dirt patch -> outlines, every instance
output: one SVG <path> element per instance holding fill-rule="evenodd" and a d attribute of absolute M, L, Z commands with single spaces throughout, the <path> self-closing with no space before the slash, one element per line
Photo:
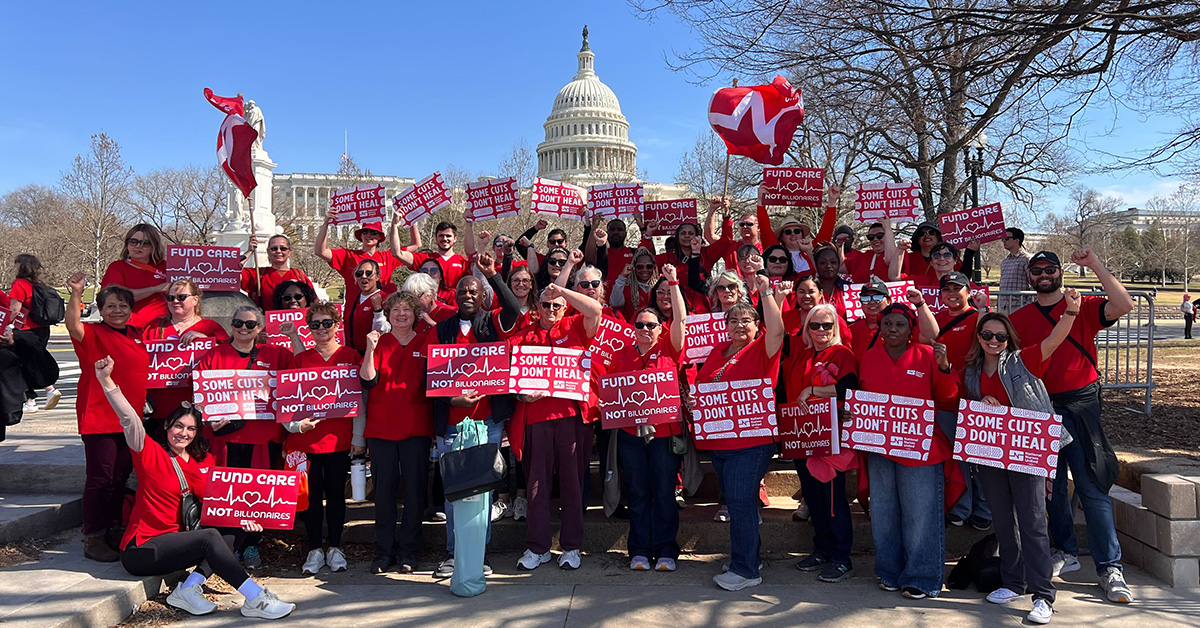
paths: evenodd
<path fill-rule="evenodd" d="M 1145 397 L 1141 391 L 1108 391 L 1104 396 L 1103 418 L 1106 434 L 1115 447 L 1144 449 L 1152 452 L 1200 460 L 1200 376 L 1196 373 L 1200 365 L 1200 351 L 1194 348 L 1173 348 L 1155 352 L 1154 377 L 1156 386 L 1152 394 L 1152 415 L 1148 417 L 1141 413 Z"/>
<path fill-rule="evenodd" d="M 43 551 L 54 544 L 53 539 L 47 538 L 43 539 L 19 539 L 0 546 L 0 568 L 4 568 L 37 561 L 40 557 Z"/>

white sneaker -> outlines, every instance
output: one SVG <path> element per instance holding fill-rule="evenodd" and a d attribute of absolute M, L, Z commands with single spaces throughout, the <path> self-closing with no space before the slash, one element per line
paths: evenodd
<path fill-rule="evenodd" d="M 491 504 L 490 521 L 495 522 L 512 515 L 511 508 L 507 502 L 503 500 L 497 500 Z"/>
<path fill-rule="evenodd" d="M 558 563 L 561 569 L 579 569 L 581 562 L 581 557 L 580 550 L 575 549 L 563 552 L 560 556 Z"/>
<path fill-rule="evenodd" d="M 204 615 L 215 611 L 218 605 L 204 597 L 200 584 L 185 587 L 181 581 L 178 586 L 171 592 L 165 601 L 171 606 L 183 610 L 193 615 Z"/>
<path fill-rule="evenodd" d="M 808 505 L 802 500 L 801 500 L 792 515 L 793 521 L 807 521 L 811 515 Z"/>
<path fill-rule="evenodd" d="M 1024 596 L 1004 587 L 1002 587 L 993 591 L 986 596 L 987 601 L 996 604 L 1006 604 L 1015 600 L 1019 599 Z"/>
<path fill-rule="evenodd" d="M 1051 606 L 1046 600 L 1040 599 L 1034 600 L 1033 608 L 1028 614 L 1026 619 L 1032 623 L 1041 624 L 1048 624 L 1052 618 L 1053 610 Z"/>
<path fill-rule="evenodd" d="M 541 565 L 550 561 L 552 557 L 552 553 L 548 551 L 543 554 L 537 554 L 527 549 L 518 562 L 517 566 L 522 569 L 527 570 L 531 570 L 535 569 Z"/>
<path fill-rule="evenodd" d="M 1052 577 L 1057 577 L 1063 574 L 1081 570 L 1081 566 L 1078 559 L 1075 555 L 1066 554 L 1059 550 L 1055 550 L 1052 554 Z"/>
<path fill-rule="evenodd" d="M 526 498 L 518 496 L 515 499 L 513 503 L 513 518 L 517 521 L 524 521 L 527 517 L 528 502 Z"/>
<path fill-rule="evenodd" d="M 327 550 L 325 561 L 332 572 L 338 572 L 347 570 L 348 564 L 343 552 L 340 548 L 332 547 Z"/>
<path fill-rule="evenodd" d="M 736 591 L 759 585 L 762 581 L 761 577 L 749 579 L 730 572 L 726 572 L 713 577 L 714 582 L 723 589 L 730 591 Z"/>
<path fill-rule="evenodd" d="M 326 566 L 325 553 L 322 549 L 313 549 L 308 553 L 307 558 L 302 568 L 302 572 L 307 575 L 314 575 L 318 573 L 322 567 Z"/>
<path fill-rule="evenodd" d="M 1115 567 L 1108 567 L 1100 578 L 1100 583 L 1106 594 L 1107 599 L 1112 602 L 1124 604 L 1131 603 L 1133 599 L 1132 593 L 1124 580 L 1122 572 Z"/>
<path fill-rule="evenodd" d="M 48 411 L 54 409 L 60 400 L 61 400 L 62 394 L 58 389 L 54 389 L 49 392 L 43 409 Z"/>
<path fill-rule="evenodd" d="M 30 399 L 25 401 L 22 407 L 23 414 L 29 414 L 38 412 L 39 410 L 36 400 Z"/>
<path fill-rule="evenodd" d="M 726 505 L 721 505 L 718 510 L 714 517 L 713 521 L 724 523 L 728 523 L 730 519 L 728 508 Z"/>
<path fill-rule="evenodd" d="M 242 616 L 268 619 L 279 619 L 285 617 L 295 609 L 296 604 L 283 602 L 265 587 L 260 594 L 252 600 L 246 600 L 241 609 Z"/>

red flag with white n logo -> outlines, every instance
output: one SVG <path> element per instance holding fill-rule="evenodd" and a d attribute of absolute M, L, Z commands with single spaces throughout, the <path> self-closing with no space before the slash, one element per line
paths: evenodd
<path fill-rule="evenodd" d="M 216 95 L 211 88 L 204 88 L 203 92 L 207 100 L 216 108 L 227 114 L 235 114 L 239 116 L 244 116 L 244 105 L 243 98 L 241 94 L 235 97 L 224 97 Z"/>
<path fill-rule="evenodd" d="M 220 128 L 217 140 L 217 156 L 222 168 L 233 183 L 247 199 L 257 184 L 254 174 L 251 153 L 251 148 L 259 133 L 239 115 L 231 113 L 227 115 Z"/>
<path fill-rule="evenodd" d="M 729 154 L 749 157 L 759 163 L 778 166 L 782 164 L 784 155 L 791 142 L 796 129 L 803 121 L 804 111 L 801 93 L 782 76 L 777 76 L 771 84 L 745 87 L 721 88 L 714 93 L 709 106 L 709 121 L 715 132 L 724 140 Z"/>

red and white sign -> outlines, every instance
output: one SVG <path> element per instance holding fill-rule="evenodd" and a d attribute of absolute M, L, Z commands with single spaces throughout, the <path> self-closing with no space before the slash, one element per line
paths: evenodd
<path fill-rule="evenodd" d="M 947 309 L 947 306 L 941 301 L 941 292 L 939 287 L 931 286 L 923 286 L 919 288 L 931 312 L 937 314 Z M 986 299 L 990 298 L 990 292 L 988 286 L 979 286 L 974 284 L 970 286 L 970 291 L 973 299 L 980 294 Z"/>
<path fill-rule="evenodd" d="M 1056 474 L 1062 430 L 1062 416 L 1006 406 L 991 406 L 979 401 L 964 400 L 960 402 L 953 456 L 956 460 L 1054 479 Z"/>
<path fill-rule="evenodd" d="M 698 224 L 697 203 L 696 199 L 676 199 L 678 200 L 648 201 L 644 202 L 643 216 L 646 224 L 654 223 L 656 233 L 665 234 L 673 233 L 680 226 L 687 223 Z"/>
<path fill-rule="evenodd" d="M 307 312 L 307 308 L 302 309 L 270 310 L 265 313 L 265 322 L 264 326 L 268 343 L 286 347 L 291 350 L 291 338 L 280 331 L 281 324 L 285 322 L 292 322 L 305 349 L 315 348 L 315 341 L 312 337 L 311 331 L 307 326 L 305 317 Z M 340 325 L 335 336 L 339 344 L 345 344 L 344 332 Z M 341 310 L 342 304 L 333 304 Z"/>
<path fill-rule="evenodd" d="M 240 291 L 241 266 L 240 250 L 236 247 L 196 246 L 184 246 L 172 245 L 168 247 L 165 268 L 169 282 L 189 277 L 202 290 L 227 291 Z"/>
<path fill-rule="evenodd" d="M 295 471 L 283 471 L 218 467 L 213 467 L 205 487 L 200 522 L 202 526 L 240 528 L 244 522 L 253 521 L 268 529 L 290 530 L 294 527 L 300 484 L 300 473 Z"/>
<path fill-rule="evenodd" d="M 775 410 L 775 396 L 773 380 L 769 378 L 723 381 L 691 385 L 690 391 L 697 404 L 693 411 L 695 441 L 778 436 Z"/>
<path fill-rule="evenodd" d="M 367 185 L 335 190 L 330 197 L 330 209 L 336 213 L 332 225 L 354 225 L 373 222 L 383 222 L 386 218 L 386 200 L 385 189 L 383 185 Z"/>
<path fill-rule="evenodd" d="M 807 405 L 807 413 L 801 411 L 799 404 L 784 404 L 779 407 L 779 433 L 782 446 L 782 455 L 784 459 L 795 459 L 840 454 L 840 436 L 837 420 L 836 399 L 825 399 Z"/>
<path fill-rule="evenodd" d="M 716 345 L 728 340 L 724 317 L 724 313 L 689 314 L 685 319 L 685 343 L 683 359 L 685 363 L 701 363 L 705 361 Z"/>
<path fill-rule="evenodd" d="M 589 186 L 588 191 L 587 206 L 590 216 L 597 217 L 618 218 L 635 216 L 641 214 L 644 209 L 644 194 L 643 185 L 639 183 L 611 183 Z"/>
<path fill-rule="evenodd" d="M 852 321 L 864 316 L 861 300 L 861 290 L 865 284 L 853 284 L 843 291 L 841 296 L 847 320 Z M 907 289 L 915 284 L 911 281 L 888 282 L 886 283 L 892 303 L 908 303 L 907 295 Z"/>
<path fill-rule="evenodd" d="M 1006 228 L 1000 202 L 983 206 L 939 215 L 939 221 L 943 239 L 960 248 L 973 241 L 984 243 L 1004 239 Z"/>
<path fill-rule="evenodd" d="M 496 343 L 428 345 L 426 388 L 429 397 L 451 397 L 463 394 L 463 390 L 474 389 L 478 394 L 487 395 L 506 394 L 509 388 L 510 360 L 510 345 L 504 341 Z"/>
<path fill-rule="evenodd" d="M 601 376 L 600 380 L 598 405 L 601 412 L 603 430 L 673 422 L 678 421 L 682 404 L 676 370 L 672 368 L 627 372 Z"/>
<path fill-rule="evenodd" d="M 11 310 L 4 308 L 6 309 L 0 309 L 0 334 L 3 334 L 7 327 L 14 322 Z"/>
<path fill-rule="evenodd" d="M 468 222 L 475 222 L 495 219 L 517 215 L 520 210 L 520 195 L 516 179 L 511 177 L 468 183 L 466 187 L 466 196 L 465 200 L 466 210 L 464 217 Z"/>
<path fill-rule="evenodd" d="M 508 393 L 529 395 L 541 392 L 555 398 L 583 401 L 588 400 L 591 363 L 590 352 L 576 349 L 529 345 L 519 345 L 512 348 Z"/>
<path fill-rule="evenodd" d="M 335 365 L 311 368 L 280 370 L 277 375 L 277 387 L 275 396 L 276 418 L 280 423 L 305 419 L 324 419 L 353 417 L 358 415 L 362 401 L 362 390 L 358 366 L 346 365 Z"/>
<path fill-rule="evenodd" d="M 870 223 L 889 219 L 916 222 L 922 214 L 920 199 L 920 187 L 918 182 L 906 183 L 887 182 L 888 183 L 861 184 L 856 191 L 857 197 L 855 203 L 855 221 L 862 223 Z"/>
<path fill-rule="evenodd" d="M 934 404 L 932 400 L 921 399 L 849 389 L 846 393 L 845 406 L 853 417 L 850 423 L 842 425 L 841 442 L 857 450 L 871 452 L 892 457 L 928 461 L 936 428 Z"/>
<path fill-rule="evenodd" d="M 763 181 L 759 193 L 759 203 L 765 205 L 777 205 L 811 207 L 821 207 L 824 201 L 824 168 L 807 168 L 765 167 L 763 171 Z"/>
<path fill-rule="evenodd" d="M 202 338 L 182 346 L 179 340 L 168 340 L 146 341 L 144 345 L 150 357 L 148 388 L 156 389 L 161 388 L 190 387 L 192 383 L 192 371 L 196 364 L 217 344 L 213 338 Z"/>
<path fill-rule="evenodd" d="M 631 325 L 620 320 L 606 316 L 601 316 L 599 328 L 589 347 L 592 354 L 592 359 L 599 361 L 600 365 L 606 369 L 610 366 L 616 353 L 635 342 L 634 329 Z"/>
<path fill-rule="evenodd" d="M 275 420 L 273 397 L 276 381 L 276 371 L 238 369 L 212 369 L 193 371 L 193 403 L 200 408 L 205 421 L 233 420 Z"/>
<path fill-rule="evenodd" d="M 440 173 L 435 172 L 413 185 L 393 199 L 393 205 L 396 213 L 402 217 L 403 223 L 407 226 L 411 226 L 421 219 L 432 214 L 451 203 L 452 199 L 450 191 Z"/>
<path fill-rule="evenodd" d="M 575 220 L 584 220 L 586 206 L 582 189 L 574 185 L 538 177 L 535 181 L 531 194 L 531 209 L 532 213 L 555 216 Z"/>

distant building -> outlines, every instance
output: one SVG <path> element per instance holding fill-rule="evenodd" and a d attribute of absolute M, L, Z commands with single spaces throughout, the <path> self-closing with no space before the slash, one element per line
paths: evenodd
<path fill-rule="evenodd" d="M 273 185 L 276 203 L 274 209 L 277 222 L 283 225 L 290 225 L 297 238 L 304 242 L 312 242 L 329 206 L 329 198 L 332 191 L 347 186 L 345 178 L 336 174 L 290 173 L 273 175 Z M 355 176 L 354 185 L 385 185 L 389 215 L 391 215 L 391 198 L 414 184 L 415 179 L 386 175 Z M 333 234 L 339 237 L 353 232 L 356 227 L 350 226 L 333 227 Z"/>
<path fill-rule="evenodd" d="M 1157 222 L 1164 232 L 1169 235 L 1176 232 L 1182 232 L 1189 229 L 1200 229 L 1200 211 L 1152 211 L 1136 207 L 1132 207 L 1118 213 L 1114 221 L 1114 230 L 1121 231 L 1128 227 L 1132 227 L 1139 232 L 1145 233 Z"/>

